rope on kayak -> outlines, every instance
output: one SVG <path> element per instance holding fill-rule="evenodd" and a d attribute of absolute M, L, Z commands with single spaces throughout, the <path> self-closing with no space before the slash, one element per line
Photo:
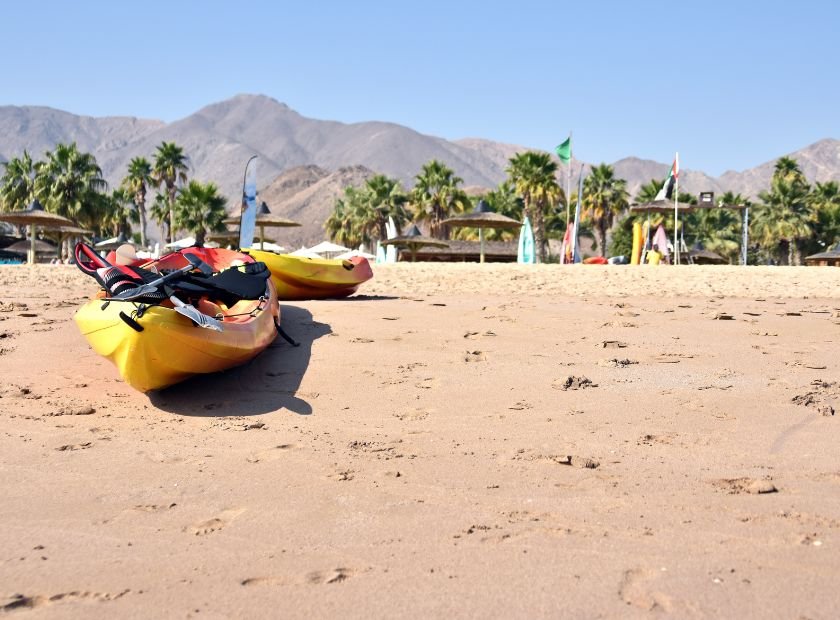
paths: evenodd
<path fill-rule="evenodd" d="M 276 320 L 275 322 L 275 326 L 278 333 L 281 337 L 294 347 L 300 346 L 300 343 L 296 341 L 287 334 Z"/>

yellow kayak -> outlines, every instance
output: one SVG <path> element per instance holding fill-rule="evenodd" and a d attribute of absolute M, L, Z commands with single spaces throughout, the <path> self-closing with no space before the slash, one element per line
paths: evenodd
<path fill-rule="evenodd" d="M 156 305 L 145 305 L 130 301 L 104 301 L 106 291 L 101 291 L 78 310 L 74 318 L 80 330 L 94 350 L 114 363 L 123 379 L 133 387 L 142 392 L 164 388 L 197 374 L 218 372 L 247 362 L 266 348 L 277 336 L 275 321 L 279 324 L 279 309 L 274 285 L 266 278 L 264 295 L 258 299 L 240 299 L 229 307 L 221 300 L 204 297 L 195 302 L 194 308 L 207 317 L 214 317 L 221 325 L 221 331 L 198 328 L 194 322 L 176 310 L 174 304 L 167 299 Z M 249 257 L 232 251 L 191 248 L 187 251 L 197 255 L 216 270 L 226 268 L 236 257 L 250 263 Z M 186 261 L 180 253 L 173 253 L 154 263 L 146 264 L 143 268 L 176 269 L 185 265 Z"/>
<path fill-rule="evenodd" d="M 372 278 L 373 274 L 370 264 L 364 257 L 355 257 L 348 259 L 328 259 L 310 258 L 250 249 L 245 251 L 256 260 L 265 263 L 272 273 L 271 278 L 277 290 L 278 299 L 290 301 L 347 297 L 355 292 L 361 284 Z"/>

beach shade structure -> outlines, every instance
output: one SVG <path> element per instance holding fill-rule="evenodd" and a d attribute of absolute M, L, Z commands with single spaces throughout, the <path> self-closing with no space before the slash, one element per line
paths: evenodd
<path fill-rule="evenodd" d="M 40 202 L 36 199 L 24 210 L 5 213 L 0 213 L 0 221 L 4 221 L 19 226 L 29 226 L 29 236 L 31 243 L 29 262 L 34 264 L 35 258 L 35 227 L 47 230 L 54 230 L 63 227 L 77 225 L 72 220 L 56 214 L 46 212 Z"/>
<path fill-rule="evenodd" d="M 274 243 L 268 242 L 255 242 L 250 248 L 260 250 L 278 253 L 281 253 L 285 251 L 285 248 Z"/>
<path fill-rule="evenodd" d="M 336 254 L 350 251 L 350 248 L 345 247 L 328 241 L 324 241 L 308 249 L 308 251 L 319 255 L 327 254 L 328 255 Z"/>
<path fill-rule="evenodd" d="M 478 228 L 479 232 L 480 250 L 480 263 L 485 262 L 484 241 L 484 228 L 501 229 L 513 230 L 521 227 L 523 223 L 508 217 L 494 212 L 488 203 L 482 199 L 478 203 L 472 212 L 451 217 L 441 222 L 448 226 Z"/>
<path fill-rule="evenodd" d="M 301 226 L 300 223 L 272 214 L 264 200 L 258 207 L 255 222 L 260 231 L 260 242 L 267 241 L 264 231 L 266 227 L 294 227 Z M 222 220 L 227 225 L 239 226 L 240 222 L 240 215 Z"/>
<path fill-rule="evenodd" d="M 658 213 L 673 214 L 675 209 L 675 202 L 667 200 L 661 200 L 643 203 L 632 204 L 630 207 L 630 213 Z M 688 212 L 692 210 L 692 206 L 688 204 L 679 203 L 676 210 L 680 213 Z"/>
<path fill-rule="evenodd" d="M 37 254 L 57 254 L 60 248 L 37 238 L 33 244 L 31 239 L 26 239 L 14 243 L 3 249 L 21 255 L 27 255 L 33 248 Z"/>
<path fill-rule="evenodd" d="M 450 247 L 448 243 L 441 240 L 423 236 L 415 223 L 405 234 L 390 239 L 382 240 L 382 245 L 393 245 L 399 247 L 407 247 L 411 253 L 413 263 L 416 259 L 416 251 L 422 247 L 440 247 L 445 248 Z"/>
<path fill-rule="evenodd" d="M 692 206 L 689 204 L 678 203 L 675 208 L 675 203 L 667 199 L 641 203 L 631 204 L 630 209 L 631 214 L 644 213 L 650 215 L 651 213 L 668 214 L 674 214 L 676 208 L 678 214 L 684 214 L 692 211 Z M 648 248 L 648 239 L 645 239 L 642 254 L 644 255 Z M 679 248 L 674 248 L 675 255 L 679 253 Z M 648 220 L 648 229 L 650 229 L 650 223 Z"/>
<path fill-rule="evenodd" d="M 689 259 L 694 264 L 725 264 L 727 261 L 720 255 L 712 251 L 706 249 L 699 245 L 689 251 Z"/>
<path fill-rule="evenodd" d="M 819 253 L 806 257 L 805 260 L 806 264 L 817 266 L 840 266 L 840 242 L 835 247 L 824 252 Z"/>
<path fill-rule="evenodd" d="M 54 233 L 57 237 L 57 244 L 59 248 L 59 252 L 62 252 L 63 244 L 65 239 L 69 239 L 85 237 L 92 235 L 93 231 L 84 229 L 77 226 L 63 226 L 45 231 L 51 240 Z"/>
<path fill-rule="evenodd" d="M 295 256 L 309 258 L 315 258 L 319 259 L 322 258 L 320 254 L 313 252 L 309 249 L 305 248 L 301 248 L 289 253 L 290 256 Z"/>
<path fill-rule="evenodd" d="M 206 239 L 212 242 L 216 242 L 224 246 L 230 245 L 233 246 L 238 246 L 240 237 L 239 229 L 214 232 L 211 232 L 206 235 Z M 274 241 L 276 240 L 271 236 L 263 238 L 265 243 Z M 256 245 L 252 245 L 251 247 L 256 247 Z"/>
<path fill-rule="evenodd" d="M 362 257 L 372 261 L 376 256 L 362 250 L 351 250 L 349 251 L 338 255 L 334 258 L 343 260 L 352 258 L 357 257 Z"/>

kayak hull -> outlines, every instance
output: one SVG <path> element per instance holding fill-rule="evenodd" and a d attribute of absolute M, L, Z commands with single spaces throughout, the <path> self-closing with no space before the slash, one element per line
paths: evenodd
<path fill-rule="evenodd" d="M 208 314 L 221 315 L 222 332 L 197 327 L 186 317 L 163 305 L 147 307 L 141 314 L 137 314 L 137 305 L 129 302 L 103 302 L 103 291 L 80 307 L 73 318 L 93 350 L 113 362 L 124 381 L 141 392 L 165 388 L 193 375 L 218 372 L 243 364 L 256 356 L 273 342 L 280 313 L 274 286 L 269 279 L 266 283 L 266 294 L 262 300 L 241 300 L 229 308 L 199 304 L 199 309 Z"/>
<path fill-rule="evenodd" d="M 348 259 L 322 259 L 301 257 L 258 250 L 247 250 L 248 254 L 258 261 L 264 262 L 272 273 L 272 279 L 277 291 L 278 299 L 286 301 L 342 298 L 354 294 L 359 286 L 374 276 L 368 260 L 363 257 L 355 257 Z"/>

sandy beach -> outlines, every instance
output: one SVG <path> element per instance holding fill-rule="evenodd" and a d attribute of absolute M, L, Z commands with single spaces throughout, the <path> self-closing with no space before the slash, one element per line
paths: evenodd
<path fill-rule="evenodd" d="M 418 263 L 376 266 L 374 279 L 348 300 L 283 303 L 283 325 L 302 345 L 294 349 L 280 339 L 250 364 L 221 374 L 193 379 L 147 396 L 122 383 L 114 367 L 91 350 L 71 319 L 75 310 L 97 287 L 71 266 L 0 266 L 0 550 L 0 615 L 12 618 L 511 617 L 837 618 L 840 614 L 840 268 L 534 266 Z"/>

